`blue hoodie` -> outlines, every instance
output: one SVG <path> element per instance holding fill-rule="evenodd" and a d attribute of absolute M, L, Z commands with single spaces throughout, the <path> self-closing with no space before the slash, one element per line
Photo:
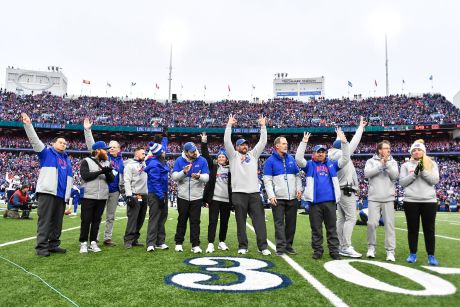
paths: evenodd
<path fill-rule="evenodd" d="M 124 168 L 123 159 L 120 151 L 120 153 L 115 157 L 114 157 L 110 154 L 108 154 L 108 160 L 110 163 L 110 165 L 113 169 L 114 176 L 114 180 L 108 184 L 109 188 L 109 193 L 117 192 L 119 191 L 119 187 L 120 175 L 124 173 Z"/>
<path fill-rule="evenodd" d="M 313 182 L 314 186 L 313 191 L 313 199 L 312 203 L 332 202 L 336 202 L 336 195 L 335 195 L 333 178 L 337 178 L 337 172 L 339 169 L 337 161 L 327 159 L 323 162 L 312 160 L 308 161 L 306 167 L 302 169 L 306 174 L 307 178 L 313 178 Z"/>
<path fill-rule="evenodd" d="M 168 180 L 169 170 L 168 166 L 166 162 L 161 162 L 159 159 L 153 158 L 146 160 L 147 167 L 143 170 L 148 174 L 147 185 L 148 193 L 154 193 L 160 200 L 164 200 L 164 194 L 168 192 Z"/>

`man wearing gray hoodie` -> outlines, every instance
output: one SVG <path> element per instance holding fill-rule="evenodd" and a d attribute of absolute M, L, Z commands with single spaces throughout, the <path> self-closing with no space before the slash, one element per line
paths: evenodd
<path fill-rule="evenodd" d="M 352 245 L 352 237 L 353 229 L 356 223 L 356 194 L 360 188 L 356 171 L 352 161 L 349 162 L 336 173 L 340 184 L 341 196 L 337 204 L 337 232 L 340 244 L 339 249 L 339 254 L 346 257 L 359 258 L 363 255 L 355 251 Z M 361 115 L 359 126 L 349 144 L 350 152 L 351 156 L 353 154 L 358 146 L 367 123 Z M 333 144 L 333 148 L 329 149 L 328 153 L 328 157 L 330 160 L 337 161 L 342 157 L 341 140 L 337 139 Z"/>
<path fill-rule="evenodd" d="M 398 164 L 390 154 L 391 150 L 389 141 L 384 140 L 377 145 L 376 153 L 371 159 L 367 160 L 364 171 L 365 178 L 368 179 L 368 207 L 369 211 L 368 220 L 368 248 L 367 257 L 371 258 L 375 258 L 376 234 L 376 230 L 379 225 L 380 216 L 383 215 L 385 231 L 385 248 L 387 252 L 386 260 L 395 262 L 395 212 L 394 208 L 395 192 L 395 183 L 399 175 Z"/>

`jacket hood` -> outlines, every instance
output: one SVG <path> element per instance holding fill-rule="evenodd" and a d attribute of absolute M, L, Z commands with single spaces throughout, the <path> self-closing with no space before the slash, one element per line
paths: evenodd
<path fill-rule="evenodd" d="M 182 152 L 182 156 L 186 161 L 191 162 L 196 161 L 194 160 L 198 159 L 199 156 L 200 158 L 200 154 L 198 150 L 194 151 L 198 154 L 197 155 L 196 159 L 192 160 L 191 160 L 188 158 L 187 157 L 185 154 L 185 152 Z"/>

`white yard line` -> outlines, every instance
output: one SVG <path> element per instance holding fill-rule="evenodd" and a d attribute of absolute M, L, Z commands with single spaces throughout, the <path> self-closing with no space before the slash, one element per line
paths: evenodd
<path fill-rule="evenodd" d="M 437 237 L 451 240 L 460 241 L 460 238 L 456 238 L 447 236 L 439 235 L 434 235 Z M 400 227 L 395 227 L 395 229 L 403 231 L 406 231 L 407 233 L 407 229 L 399 228 Z M 423 232 L 419 232 L 419 234 L 423 234 Z"/>

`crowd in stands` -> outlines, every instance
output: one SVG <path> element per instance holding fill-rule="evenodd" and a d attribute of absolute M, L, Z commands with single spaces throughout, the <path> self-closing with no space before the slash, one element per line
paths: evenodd
<path fill-rule="evenodd" d="M 438 124 L 457 123 L 460 116 L 460 110 L 443 96 L 427 94 L 417 98 L 402 96 L 373 97 L 361 100 L 337 99 L 320 99 L 304 102 L 288 99 L 277 99 L 259 103 L 228 100 L 207 103 L 203 101 L 184 101 L 172 103 L 164 103 L 149 99 L 138 99 L 126 100 L 115 97 L 89 97 L 65 98 L 48 94 L 30 95 L 18 95 L 10 92 L 0 91 L 0 120 L 17 121 L 19 113 L 24 112 L 30 115 L 33 122 L 42 123 L 71 124 L 80 124 L 83 118 L 90 117 L 96 125 L 123 126 L 206 127 L 224 127 L 229 114 L 235 114 L 239 127 L 258 127 L 257 119 L 260 113 L 269 116 L 268 127 L 278 127 L 357 126 L 361 115 L 366 118 L 371 126 L 378 126 L 424 124 Z"/>

